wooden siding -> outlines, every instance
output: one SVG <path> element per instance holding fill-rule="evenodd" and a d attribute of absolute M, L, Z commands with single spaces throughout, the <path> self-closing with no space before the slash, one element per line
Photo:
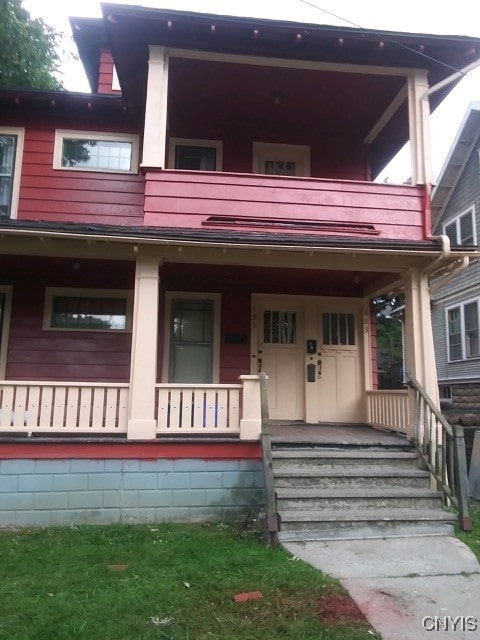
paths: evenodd
<path fill-rule="evenodd" d="M 131 333 L 43 330 L 43 323 L 45 286 L 89 288 L 106 288 L 133 289 L 134 263 L 62 260 L 25 258 L 21 259 L 4 257 L 0 259 L 0 272 L 8 273 L 8 283 L 13 286 L 12 312 L 7 357 L 6 379 L 15 380 L 48 380 L 104 382 L 128 382 L 130 373 Z M 78 262 L 80 269 L 76 271 L 73 267 L 73 262 Z"/>
<path fill-rule="evenodd" d="M 203 228 L 219 227 L 229 229 L 261 229 L 270 231 L 287 230 L 291 233 L 310 233 L 318 235 L 335 235 L 389 239 L 423 240 L 423 188 L 417 187 L 347 181 L 336 181 L 308 178 L 267 177 L 262 175 L 231 174 L 211 172 L 192 172 L 168 170 L 161 172 L 146 172 L 145 226 Z M 326 223 L 320 228 L 305 228 L 304 223 Z M 277 226 L 280 218 L 287 226 Z M 213 215 L 217 222 L 208 222 Z"/>
<path fill-rule="evenodd" d="M 142 175 L 64 170 L 53 170 L 53 155 L 55 130 L 43 128 L 26 128 L 18 213 L 18 218 L 25 220 L 44 220 L 60 222 L 78 222 L 123 225 L 141 225 L 143 216 L 144 179 Z M 92 130 L 90 126 L 86 123 L 80 130 Z"/>
<path fill-rule="evenodd" d="M 114 63 L 112 55 L 110 51 L 106 49 L 102 49 L 100 56 L 98 86 L 98 93 L 105 94 L 112 94 L 117 95 L 121 94 L 121 91 L 113 89 L 112 86 Z"/>
<path fill-rule="evenodd" d="M 476 261 L 471 264 L 466 271 L 461 273 L 435 292 L 432 297 L 433 303 L 432 318 L 437 374 L 440 381 L 445 382 L 463 379 L 480 380 L 480 359 L 472 359 L 448 363 L 446 315 L 447 307 L 480 297 L 480 262 Z M 462 173 L 445 208 L 436 226 L 435 233 L 443 233 L 443 224 L 473 206 L 475 210 L 477 243 L 480 239 L 480 135 L 466 163 Z"/>

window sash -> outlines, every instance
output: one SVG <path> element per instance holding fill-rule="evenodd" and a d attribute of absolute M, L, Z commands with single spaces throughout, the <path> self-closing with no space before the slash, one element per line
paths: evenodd
<path fill-rule="evenodd" d="M 476 232 L 475 225 L 476 221 L 474 208 L 472 208 L 467 211 L 462 213 L 444 224 L 443 229 L 444 234 L 449 237 L 451 244 L 458 245 L 476 245 Z"/>
<path fill-rule="evenodd" d="M 2 135 L 0 137 L 0 215 L 5 216 L 11 216 L 13 188 L 15 173 L 16 156 L 18 135 Z"/>
<path fill-rule="evenodd" d="M 451 308 L 447 309 L 447 338 L 448 356 L 449 362 L 472 359 L 480 357 L 480 326 L 479 300 L 466 302 Z"/>

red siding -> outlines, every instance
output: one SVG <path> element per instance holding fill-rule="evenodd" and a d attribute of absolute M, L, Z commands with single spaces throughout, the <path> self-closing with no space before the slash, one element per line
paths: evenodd
<path fill-rule="evenodd" d="M 189 172 L 168 170 L 161 172 L 147 172 L 144 225 L 149 226 L 208 228 L 219 225 L 209 223 L 208 217 L 229 217 L 220 227 L 230 229 L 254 229 L 250 223 L 256 219 L 258 228 L 276 231 L 286 228 L 275 226 L 281 220 L 290 225 L 286 229 L 291 233 L 314 233 L 318 235 L 335 235 L 389 239 L 423 240 L 422 188 L 372 183 L 300 178 L 271 177 L 211 172 Z M 300 226 L 306 222 L 323 222 L 323 229 L 306 229 Z M 342 228 L 342 222 L 349 225 Z"/>
<path fill-rule="evenodd" d="M 134 263 L 44 259 L 40 260 L 4 257 L 0 259 L 0 272 L 8 273 L 8 284 L 13 285 L 12 313 L 8 345 L 6 379 L 17 380 L 43 380 L 128 382 L 130 370 L 131 333 L 120 333 L 43 330 L 43 317 L 46 286 L 61 287 L 133 289 Z M 73 269 L 73 262 L 78 262 L 80 270 Z"/>
<path fill-rule="evenodd" d="M 142 175 L 60 170 L 53 169 L 53 156 L 55 133 L 54 128 L 26 128 L 20 192 L 18 218 L 26 220 L 43 220 L 69 222 L 94 222 L 100 224 L 141 225 L 143 217 L 144 180 Z M 81 130 L 98 130 L 98 127 L 91 127 L 87 124 Z"/>
<path fill-rule="evenodd" d="M 121 90 L 116 90 L 112 88 L 114 64 L 112 55 L 109 50 L 105 49 L 101 51 L 100 57 L 98 87 L 98 93 L 105 94 L 114 94 L 116 95 L 121 94 Z"/>

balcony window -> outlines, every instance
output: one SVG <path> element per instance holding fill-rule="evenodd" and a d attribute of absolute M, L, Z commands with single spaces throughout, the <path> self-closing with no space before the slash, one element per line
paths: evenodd
<path fill-rule="evenodd" d="M 2 128 L 0 131 L 0 216 L 11 217 L 16 217 L 17 210 L 23 146 L 24 133 L 23 129 Z"/>
<path fill-rule="evenodd" d="M 222 142 L 213 140 L 201 140 L 174 138 L 170 138 L 169 145 L 169 168 L 182 170 L 203 171 L 222 171 Z"/>
<path fill-rule="evenodd" d="M 138 173 L 138 136 L 123 134 L 112 134 L 93 132 L 59 131 L 57 129 L 55 138 L 54 159 L 53 168 L 80 171 L 89 171 L 119 173 Z"/>
<path fill-rule="evenodd" d="M 297 176 L 310 176 L 310 146 L 279 144 L 273 143 L 253 142 L 253 163 L 252 167 L 254 173 L 270 175 Z"/>

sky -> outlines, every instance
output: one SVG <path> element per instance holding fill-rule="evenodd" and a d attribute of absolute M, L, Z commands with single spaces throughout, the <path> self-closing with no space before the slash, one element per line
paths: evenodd
<path fill-rule="evenodd" d="M 197 0 L 118 0 L 118 4 L 125 4 L 218 14 L 290 20 L 294 21 L 431 34 L 456 35 L 480 37 L 480 21 L 478 17 L 478 0 L 456 0 L 454 4 L 445 1 L 437 2 L 430 0 L 403 0 L 394 3 L 390 0 L 279 0 Z M 480 66 L 464 77 L 431 116 L 431 141 L 433 170 L 435 177 L 439 174 L 452 143 L 470 102 L 480 102 Z M 100 0 L 23 0 L 23 6 L 35 17 L 39 17 L 58 31 L 66 34 L 63 43 L 67 51 L 75 51 L 67 16 L 101 17 Z M 80 62 L 73 60 L 73 55 L 65 55 L 64 59 L 62 80 L 66 89 L 76 91 L 89 91 L 88 85 Z M 403 149 L 381 174 L 380 178 L 394 182 L 405 181 L 410 175 L 409 150 Z"/>

